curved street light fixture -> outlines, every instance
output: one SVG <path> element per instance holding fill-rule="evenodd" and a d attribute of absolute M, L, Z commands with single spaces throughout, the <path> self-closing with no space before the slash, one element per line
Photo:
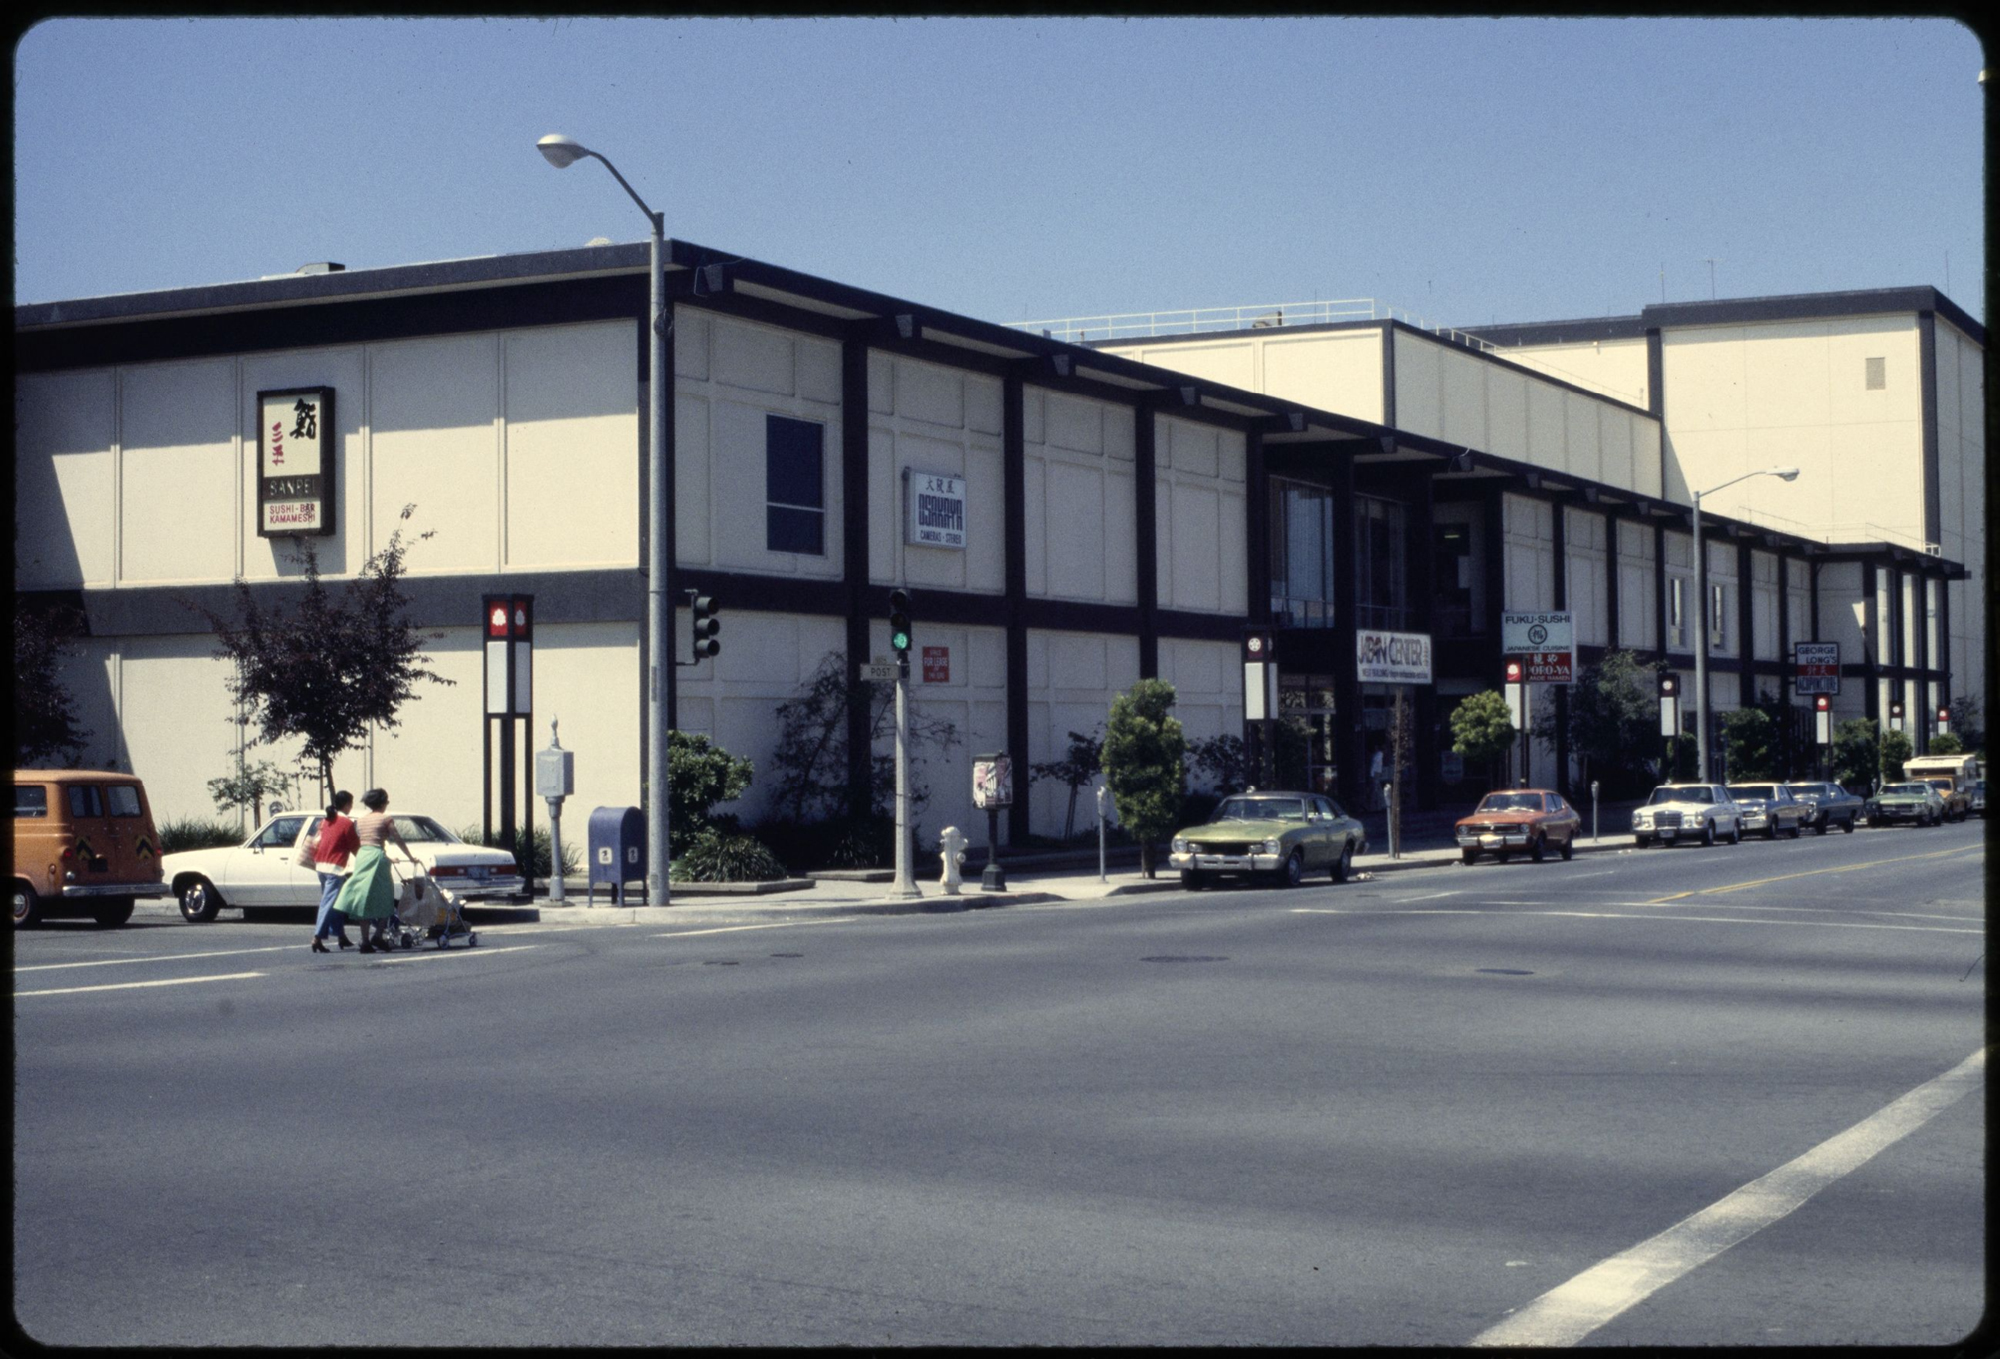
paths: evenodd
<path fill-rule="evenodd" d="M 1695 640 L 1695 715 L 1697 731 L 1698 780 L 1706 784 L 1711 779 L 1710 746 L 1708 727 L 1708 676 L 1709 604 L 1701 512 L 1702 498 L 1750 478 L 1769 475 L 1790 483 L 1801 474 L 1797 467 L 1761 469 L 1741 475 L 1692 495 L 1692 526 L 1697 608 L 1697 636 Z"/>
<path fill-rule="evenodd" d="M 647 581 L 648 675 L 646 705 L 647 725 L 644 760 L 647 849 L 647 904 L 670 905 L 667 865 L 669 848 L 668 799 L 669 746 L 665 688 L 672 673 L 672 616 L 668 586 L 669 488 L 665 467 L 667 392 L 665 349 L 667 330 L 663 214 L 654 212 L 607 158 L 564 135 L 551 134 L 538 139 L 537 150 L 559 170 L 587 157 L 603 164 L 648 218 L 650 233 L 649 444 L 646 457 L 649 471 Z"/>

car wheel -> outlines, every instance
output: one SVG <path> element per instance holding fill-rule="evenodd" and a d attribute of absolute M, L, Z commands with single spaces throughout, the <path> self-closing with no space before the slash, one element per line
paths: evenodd
<path fill-rule="evenodd" d="M 1479 851 L 1475 849 L 1463 849 L 1461 855 L 1463 864 L 1470 866 L 1476 862 L 1479 856 Z"/>
<path fill-rule="evenodd" d="M 1503 849 L 1495 852 L 1497 861 L 1503 864 L 1508 862 L 1511 858 L 1512 851 Z"/>
<path fill-rule="evenodd" d="M 1774 817 L 1767 826 L 1765 837 L 1769 840 L 1774 842 L 1779 836 L 1779 827 Z"/>
<path fill-rule="evenodd" d="M 15 928 L 27 928 L 38 924 L 43 919 L 38 893 L 26 883 L 17 880 L 13 887 L 13 924 Z"/>
<path fill-rule="evenodd" d="M 1856 828 L 1856 819 L 1851 816 L 1843 822 L 1842 829 L 1844 834 L 1852 834 Z"/>
<path fill-rule="evenodd" d="M 1803 829 L 1802 823 L 1794 823 L 1789 829 L 1787 833 L 1789 838 L 1796 840 L 1801 836 Z"/>
<path fill-rule="evenodd" d="M 1829 828 L 1829 823 L 1827 818 L 1822 817 L 1815 822 L 1814 829 L 1816 834 L 1823 836 L 1828 833 Z"/>
<path fill-rule="evenodd" d="M 1352 875 L 1354 848 L 1353 840 L 1344 842 L 1341 854 L 1332 868 L 1331 873 L 1332 880 L 1336 882 L 1347 882 Z M 1472 861 L 1468 857 L 1467 862 Z"/>
<path fill-rule="evenodd" d="M 128 922 L 134 913 L 136 903 L 132 897 L 109 899 L 93 907 L 92 916 L 98 925 L 104 927 L 114 927 L 121 926 Z"/>
<path fill-rule="evenodd" d="M 1546 851 L 1545 836 L 1538 835 L 1530 842 L 1529 853 L 1531 860 L 1536 863 L 1540 863 L 1544 861 Z"/>
<path fill-rule="evenodd" d="M 215 888 L 205 879 L 197 878 L 185 886 L 179 894 L 180 910 L 186 920 L 193 923 L 208 923 L 214 920 L 221 906 L 221 899 Z"/>
<path fill-rule="evenodd" d="M 1304 875 L 1303 850 L 1294 850 L 1286 860 L 1279 872 L 1279 885 L 1286 888 L 1292 888 L 1299 885 Z"/>
<path fill-rule="evenodd" d="M 1642 849 L 1649 847 L 1653 841 L 1651 836 L 1636 833 L 1634 838 L 1636 847 Z"/>
<path fill-rule="evenodd" d="M 1573 834 L 1564 840 L 1560 848 L 1560 857 L 1565 861 L 1570 861 L 1573 855 L 1575 835 Z"/>
<path fill-rule="evenodd" d="M 1700 843 L 1705 847 L 1712 846 L 1716 843 L 1715 829 L 1713 821 L 1704 821 Z"/>
<path fill-rule="evenodd" d="M 1182 887 L 1186 890 L 1198 890 L 1206 885 L 1206 880 L 1202 874 L 1194 870 L 1183 870 L 1180 875 Z"/>
<path fill-rule="evenodd" d="M 1744 835 L 1740 819 L 1733 823 L 1728 842 L 1733 845 L 1740 844 Z"/>

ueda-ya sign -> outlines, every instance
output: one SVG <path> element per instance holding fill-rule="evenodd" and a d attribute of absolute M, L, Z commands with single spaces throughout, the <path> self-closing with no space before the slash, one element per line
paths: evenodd
<path fill-rule="evenodd" d="M 329 536 L 335 529 L 333 434 L 333 389 L 326 387 L 262 391 L 258 392 L 259 449 L 257 487 L 258 536 Z"/>
<path fill-rule="evenodd" d="M 1430 635 L 1362 630 L 1357 632 L 1357 679 L 1363 683 L 1432 683 L 1431 640 Z"/>

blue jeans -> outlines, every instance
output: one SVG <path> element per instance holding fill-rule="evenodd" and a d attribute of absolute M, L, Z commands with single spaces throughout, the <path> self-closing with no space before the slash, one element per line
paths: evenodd
<path fill-rule="evenodd" d="M 333 909 L 333 903 L 346 879 L 341 875 L 320 870 L 321 897 L 314 938 L 325 938 L 337 935 L 344 938 L 346 920 L 343 913 Z"/>

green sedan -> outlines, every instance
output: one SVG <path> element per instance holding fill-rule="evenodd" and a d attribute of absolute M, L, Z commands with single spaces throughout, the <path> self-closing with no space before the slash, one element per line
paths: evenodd
<path fill-rule="evenodd" d="M 1926 782 L 1887 784 L 1865 802 L 1865 813 L 1870 826 L 1884 826 L 1905 820 L 1918 827 L 1943 825 L 1947 817 L 1946 804 L 1936 789 Z"/>
<path fill-rule="evenodd" d="M 1351 875 L 1354 854 L 1367 852 L 1368 845 L 1363 825 L 1325 795 L 1301 792 L 1251 790 L 1224 798 L 1209 822 L 1181 830 L 1172 840 L 1169 864 L 1180 871 L 1183 887 L 1194 889 L 1226 876 L 1267 879 L 1281 886 L 1296 886 L 1309 871 L 1327 869 L 1333 881 L 1344 881 Z"/>

